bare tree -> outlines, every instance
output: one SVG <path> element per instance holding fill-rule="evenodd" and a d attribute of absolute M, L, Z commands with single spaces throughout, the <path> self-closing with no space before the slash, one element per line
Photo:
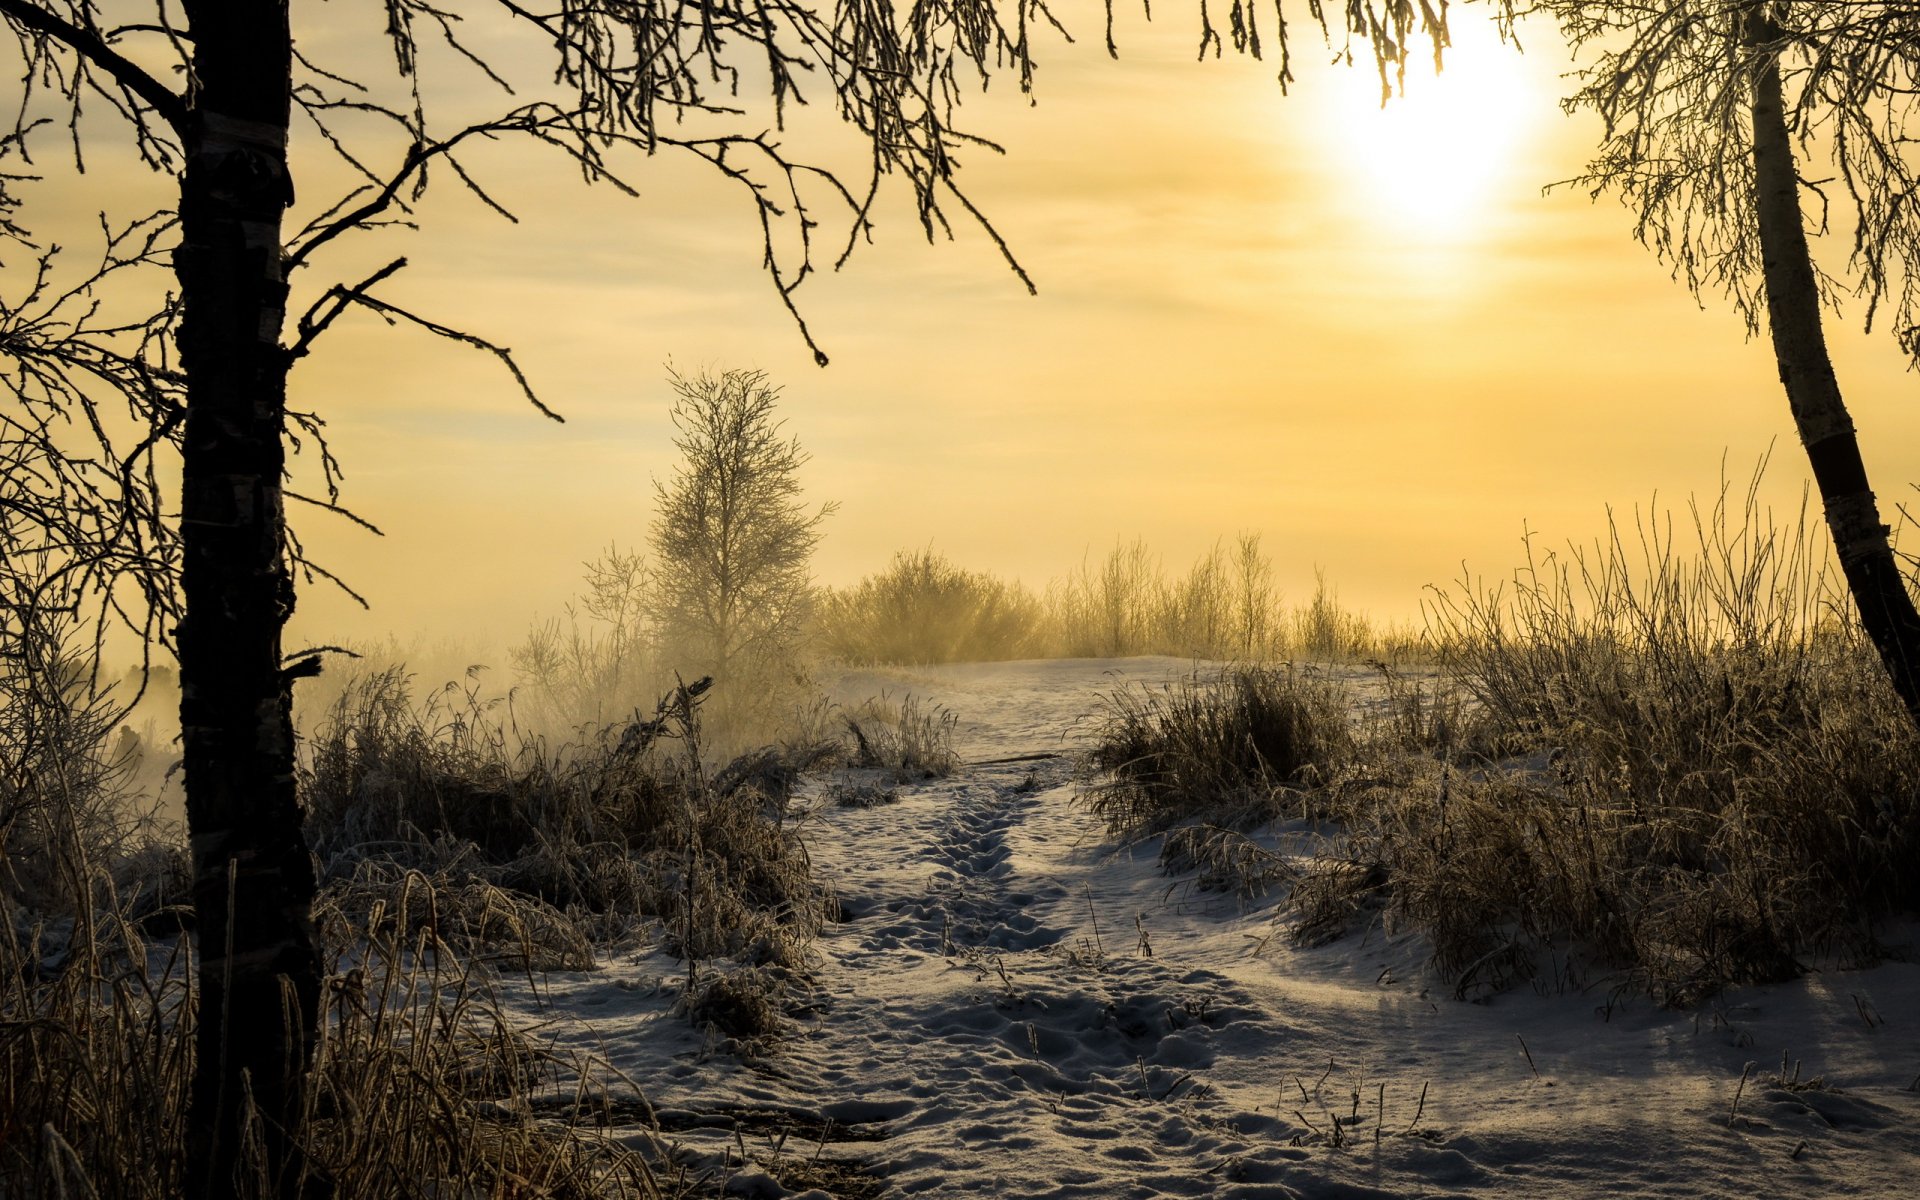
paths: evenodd
<path fill-rule="evenodd" d="M 509 652 L 520 686 L 530 693 L 537 713 L 550 729 L 569 729 L 602 723 L 656 701 L 661 691 L 651 662 L 652 634 L 646 619 L 646 602 L 650 587 L 650 572 L 642 555 L 610 545 L 599 557 L 583 564 L 585 589 L 564 608 L 563 616 L 532 627 L 525 641 Z"/>
<path fill-rule="evenodd" d="M 1273 586 L 1271 565 L 1261 547 L 1261 534 L 1244 530 L 1237 535 L 1231 562 L 1235 633 L 1233 652 L 1244 661 L 1253 662 L 1272 654 L 1272 623 L 1276 600 Z"/>
<path fill-rule="evenodd" d="M 1757 333 L 1764 317 L 1790 408 L 1823 501 L 1826 521 L 1861 620 L 1909 713 L 1920 725 L 1920 617 L 1902 578 L 1826 348 L 1822 308 L 1851 293 L 1863 299 L 1868 327 L 1887 309 L 1900 349 L 1920 364 L 1920 213 L 1911 121 L 1920 102 L 1920 9 L 1879 0 L 1671 0 L 1636 6 L 1613 0 L 1541 0 L 1575 46 L 1596 51 L 1567 107 L 1593 109 L 1605 122 L 1604 142 L 1580 183 L 1598 194 L 1614 190 L 1637 215 L 1636 233 L 1694 293 L 1722 291 Z M 1847 236 L 1851 246 L 1840 275 L 1827 275 L 1810 251 L 1809 226 L 1815 236 Z"/>
<path fill-rule="evenodd" d="M 410 223 L 431 181 L 452 182 L 504 213 L 484 184 L 486 148 L 508 139 L 542 146 L 587 182 L 632 191 L 620 174 L 660 152 L 693 156 L 736 185 L 763 238 L 769 280 L 798 323 L 793 293 L 822 264 L 841 261 L 867 235 L 883 184 L 905 187 L 928 237 L 950 232 L 949 215 L 977 223 L 1006 250 L 957 181 L 959 155 L 981 144 L 953 124 L 963 87 L 1001 70 L 1032 86 L 1034 30 L 1055 24 L 1043 0 L 935 0 L 822 8 L 761 0 L 560 0 L 536 9 L 513 0 L 382 0 L 359 30 L 336 4 L 302 25 L 328 35 L 296 45 L 292 0 L 0 0 L 0 25 L 13 39 L 11 126 L 0 124 L 0 236 L 39 265 L 20 273 L 16 253 L 0 292 L 0 354 L 6 386 L 0 436 L 42 448 L 30 509 L 60 582 L 97 602 L 97 630 L 116 622 L 177 654 L 200 957 L 196 1080 L 190 1104 L 190 1194 L 235 1195 L 243 1140 L 256 1135 L 264 1157 L 249 1176 L 280 1192 L 294 1187 L 296 1102 L 315 1039 L 321 971 L 308 911 L 316 888 L 293 786 L 290 688 L 319 658 L 284 654 L 281 637 L 300 583 L 331 577 L 305 556 L 285 517 L 288 501 L 345 516 L 320 414 L 288 408 L 288 372 L 355 312 L 447 339 L 497 358 L 531 403 L 549 416 L 505 347 L 396 304 L 388 285 L 408 261 L 397 257 L 367 274 L 329 275 L 328 263 L 350 234 Z M 104 258 L 79 270 L 35 240 L 35 220 L 71 206 L 70 198 L 35 203 L 35 155 L 58 145 L 79 162 L 109 154 L 151 169 L 173 192 L 160 211 L 103 218 Z M 788 105 L 823 99 L 868 147 L 865 177 L 847 179 L 790 157 L 778 137 Z M 1443 24 L 1423 0 L 1348 0 L 1337 12 L 1387 75 L 1427 25 L 1437 48 Z M 473 81 L 496 88 L 498 109 L 473 121 L 438 116 L 442 95 L 471 94 Z M 1226 41 L 1257 55 L 1262 45 L 1253 0 L 1228 0 Z M 303 174 L 329 157 L 356 182 L 324 195 Z M 821 246 L 822 205 L 844 210 L 845 242 Z M 183 481 L 177 506 L 164 501 L 160 481 L 177 464 Z M 1285 24 L 1265 17 L 1287 80 Z M 1202 8 L 1201 54 L 1224 42 Z M 297 468 L 318 479 L 307 491 L 289 485 Z M 119 197 L 98 184 L 103 210 Z"/>
<path fill-rule="evenodd" d="M 670 376 L 676 399 L 671 413 L 681 458 L 669 480 L 655 482 L 658 506 L 652 529 L 654 563 L 652 615 L 668 656 L 684 656 L 692 674 L 712 674 L 722 692 L 736 691 L 741 674 L 761 678 L 794 660 L 812 599 L 810 561 L 832 502 L 810 512 L 800 498 L 798 471 L 809 459 L 796 438 L 782 437 L 782 423 L 773 416 L 780 393 L 760 371 L 731 370 L 719 375 Z"/>

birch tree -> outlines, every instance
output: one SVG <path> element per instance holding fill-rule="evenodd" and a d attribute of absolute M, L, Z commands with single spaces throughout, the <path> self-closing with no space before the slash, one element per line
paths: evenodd
<path fill-rule="evenodd" d="M 1729 298 L 1754 332 L 1766 327 L 1793 420 L 1819 491 L 1839 563 L 1866 631 L 1911 717 L 1920 725 L 1920 617 L 1904 582 L 1826 346 L 1823 311 L 1851 295 L 1863 308 L 1866 325 L 1889 325 L 1902 352 L 1920 366 L 1920 189 L 1912 121 L 1920 101 L 1920 9 L 1881 0 L 1669 0 L 1629 6 L 1614 0 L 1545 0 L 1537 8 L 1554 16 L 1575 47 L 1595 52 L 1567 108 L 1593 110 L 1604 122 L 1604 139 L 1580 184 L 1619 196 L 1636 215 L 1636 233 L 1695 295 L 1717 291 Z M 1834 254 L 1816 259 L 1812 246 L 1821 238 L 1839 243 Z"/>
<path fill-rule="evenodd" d="M 802 499 L 798 471 L 809 459 L 797 438 L 784 436 L 774 412 L 780 391 L 759 371 L 731 370 L 718 375 L 672 376 L 674 443 L 681 456 L 669 480 L 655 482 L 656 514 L 650 534 L 654 560 L 650 608 L 668 655 L 691 666 L 690 674 L 713 674 L 722 693 L 736 689 L 742 674 L 758 679 L 791 663 L 798 651 L 812 599 L 811 558 L 832 502 L 810 512 Z"/>

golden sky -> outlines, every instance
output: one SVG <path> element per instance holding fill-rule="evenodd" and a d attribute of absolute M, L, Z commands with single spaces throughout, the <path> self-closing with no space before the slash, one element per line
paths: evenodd
<path fill-rule="evenodd" d="M 1009 154 L 972 154 L 963 179 L 1040 287 L 1030 298 L 977 230 L 931 246 L 897 206 L 845 270 L 809 281 L 797 298 L 833 365 L 818 369 L 761 274 L 754 216 L 727 187 L 694 165 L 656 158 L 635 176 L 641 200 L 581 188 L 551 162 L 507 154 L 477 161 L 523 220 L 511 227 L 451 191 L 427 205 L 422 234 L 353 251 L 368 262 L 397 247 L 415 262 L 389 295 L 512 347 L 565 426 L 539 418 L 482 358 L 367 318 L 339 328 L 295 376 L 295 397 L 325 408 L 348 475 L 348 498 L 387 538 L 308 516 L 308 541 L 374 602 L 371 614 L 310 588 L 289 644 L 397 635 L 504 645 L 566 601 L 598 547 L 644 543 L 654 479 L 671 469 L 665 369 L 761 367 L 783 386 L 785 419 L 814 457 L 805 476 L 812 497 L 839 501 L 817 563 L 824 582 L 851 583 L 901 548 L 922 546 L 1035 584 L 1138 534 L 1179 570 L 1220 536 L 1260 531 L 1286 591 L 1302 596 L 1320 565 L 1346 601 L 1384 618 L 1412 617 L 1425 584 L 1510 571 L 1529 526 L 1551 544 L 1592 538 L 1615 507 L 1713 491 L 1724 459 L 1740 479 L 1776 439 L 1772 494 L 1795 503 L 1805 473 L 1769 352 L 1716 297 L 1699 306 L 1631 236 L 1618 202 L 1540 186 L 1578 172 L 1597 130 L 1557 110 L 1567 55 L 1550 29 L 1526 29 L 1527 54 L 1500 47 L 1480 10 L 1455 6 L 1456 44 L 1444 77 L 1414 68 L 1404 97 L 1382 112 L 1371 71 L 1326 67 L 1317 36 L 1296 21 L 1299 83 L 1283 97 L 1268 62 L 1193 62 L 1197 16 L 1169 5 L 1152 25 L 1121 13 L 1119 62 L 1100 51 L 1098 8 L 1076 5 L 1061 15 L 1082 42 L 1043 48 L 1035 107 L 1004 85 L 966 110 Z M 1883 502 L 1904 501 L 1920 474 L 1920 408 L 1891 337 L 1862 335 L 1853 311 L 1830 327 L 1839 366 Z"/>

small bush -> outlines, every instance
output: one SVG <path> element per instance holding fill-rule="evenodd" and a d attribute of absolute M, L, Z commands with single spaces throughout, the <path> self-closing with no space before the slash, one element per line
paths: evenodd
<path fill-rule="evenodd" d="M 958 717 L 939 705 L 925 705 L 909 693 L 896 703 L 884 694 L 869 700 L 842 716 L 848 738 L 845 759 L 850 767 L 883 771 L 896 782 L 947 777 L 957 769 L 960 761 L 951 743 Z"/>
<path fill-rule="evenodd" d="M 1290 667 L 1238 666 L 1211 677 L 1194 676 L 1165 688 L 1125 687 L 1104 696 L 1106 711 L 1086 766 L 1100 775 L 1084 792 L 1085 802 L 1114 835 L 1131 838 L 1157 833 L 1185 820 L 1208 819 L 1240 826 L 1278 814 L 1290 796 L 1324 777 L 1354 750 L 1342 694 L 1333 684 Z"/>
<path fill-rule="evenodd" d="M 159 820 L 133 785 L 140 752 L 138 738 L 120 724 L 128 712 L 119 687 L 103 683 L 89 644 L 77 634 L 71 613 L 25 596 L 23 580 L 0 574 L 0 906 L 27 919 L 85 920 L 96 907 L 120 908 L 116 884 L 129 888 L 141 916 L 179 900 L 178 877 L 161 869 L 145 875 L 128 869 L 129 865 L 162 865 L 179 842 L 178 831 Z"/>
<path fill-rule="evenodd" d="M 782 1016 L 780 998 L 786 987 L 780 974 L 765 967 L 749 966 L 723 971 L 708 971 L 695 980 L 690 990 L 682 994 L 674 1010 L 717 1036 L 730 1039 L 749 1049 L 762 1048 L 780 1032 Z"/>
<path fill-rule="evenodd" d="M 853 780 L 839 780 L 828 783 L 823 794 L 839 808 L 866 809 L 897 803 L 900 798 L 898 789 L 869 781 Z"/>

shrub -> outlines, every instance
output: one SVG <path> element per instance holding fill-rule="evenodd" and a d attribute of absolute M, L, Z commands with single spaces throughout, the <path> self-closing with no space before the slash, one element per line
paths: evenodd
<path fill-rule="evenodd" d="M 725 971 L 709 971 L 698 977 L 676 1003 L 675 1011 L 716 1036 L 730 1039 L 750 1050 L 764 1048 L 781 1030 L 782 1012 L 780 1002 L 785 983 L 778 973 L 765 967 L 747 966 Z"/>
<path fill-rule="evenodd" d="M 1088 560 L 1047 589 L 1054 652 L 1068 656 L 1105 657 L 1158 654 L 1237 661 L 1272 661 L 1289 655 L 1321 661 L 1350 661 L 1405 657 L 1421 649 L 1404 630 L 1376 628 L 1365 616 L 1345 608 L 1317 569 L 1315 593 L 1305 608 L 1289 611 L 1272 585 L 1272 567 L 1261 548 L 1259 535 L 1242 533 L 1230 552 L 1219 543 L 1197 559 L 1184 576 L 1170 577 L 1142 540 L 1117 543 L 1099 563 Z"/>
<path fill-rule="evenodd" d="M 911 665 L 995 661 L 1035 656 L 1042 652 L 1045 615 L 1040 603 L 1019 584 L 1005 582 L 985 573 L 968 571 L 929 549 L 897 552 L 888 568 L 848 589 L 824 593 L 820 607 L 823 651 L 830 657 L 854 666 L 889 664 Z"/>
<path fill-rule="evenodd" d="M 1340 606 L 1337 590 L 1328 583 L 1323 570 L 1315 568 L 1315 592 L 1305 606 L 1291 613 L 1290 651 L 1301 657 L 1321 661 L 1350 661 L 1396 657 L 1394 643 L 1406 640 L 1396 634 L 1377 631 L 1365 616 Z"/>
<path fill-rule="evenodd" d="M 1119 541 L 1099 560 L 1089 556 L 1036 597 L 1019 584 L 961 568 L 930 550 L 897 552 L 888 568 L 847 589 L 823 592 L 818 605 L 820 643 L 827 656 L 850 665 L 920 665 L 1033 657 L 1109 657 L 1167 655 L 1227 661 L 1272 661 L 1291 654 L 1327 662 L 1402 658 L 1423 650 L 1408 631 L 1377 628 L 1363 615 L 1344 608 L 1320 572 L 1307 607 L 1289 611 L 1273 584 L 1273 568 L 1256 533 L 1241 533 L 1230 546 L 1217 542 L 1182 575 L 1171 575 L 1143 540 Z"/>
<path fill-rule="evenodd" d="M 1060 651 L 1070 657 L 1112 657 L 1155 653 L 1161 649 L 1156 627 L 1167 585 L 1159 558 L 1150 552 L 1143 540 L 1137 538 L 1130 543 L 1119 543 L 1097 564 L 1087 558 L 1076 570 L 1049 586 L 1048 601 L 1058 633 Z"/>
<path fill-rule="evenodd" d="M 584 589 L 564 610 L 564 616 L 530 627 L 526 640 L 509 650 L 522 702 L 532 704 L 536 727 L 550 731 L 600 725 L 657 697 L 666 673 L 657 658 L 657 639 L 647 621 L 645 605 L 649 576 L 643 556 L 611 546 L 597 558 L 585 564 Z"/>

